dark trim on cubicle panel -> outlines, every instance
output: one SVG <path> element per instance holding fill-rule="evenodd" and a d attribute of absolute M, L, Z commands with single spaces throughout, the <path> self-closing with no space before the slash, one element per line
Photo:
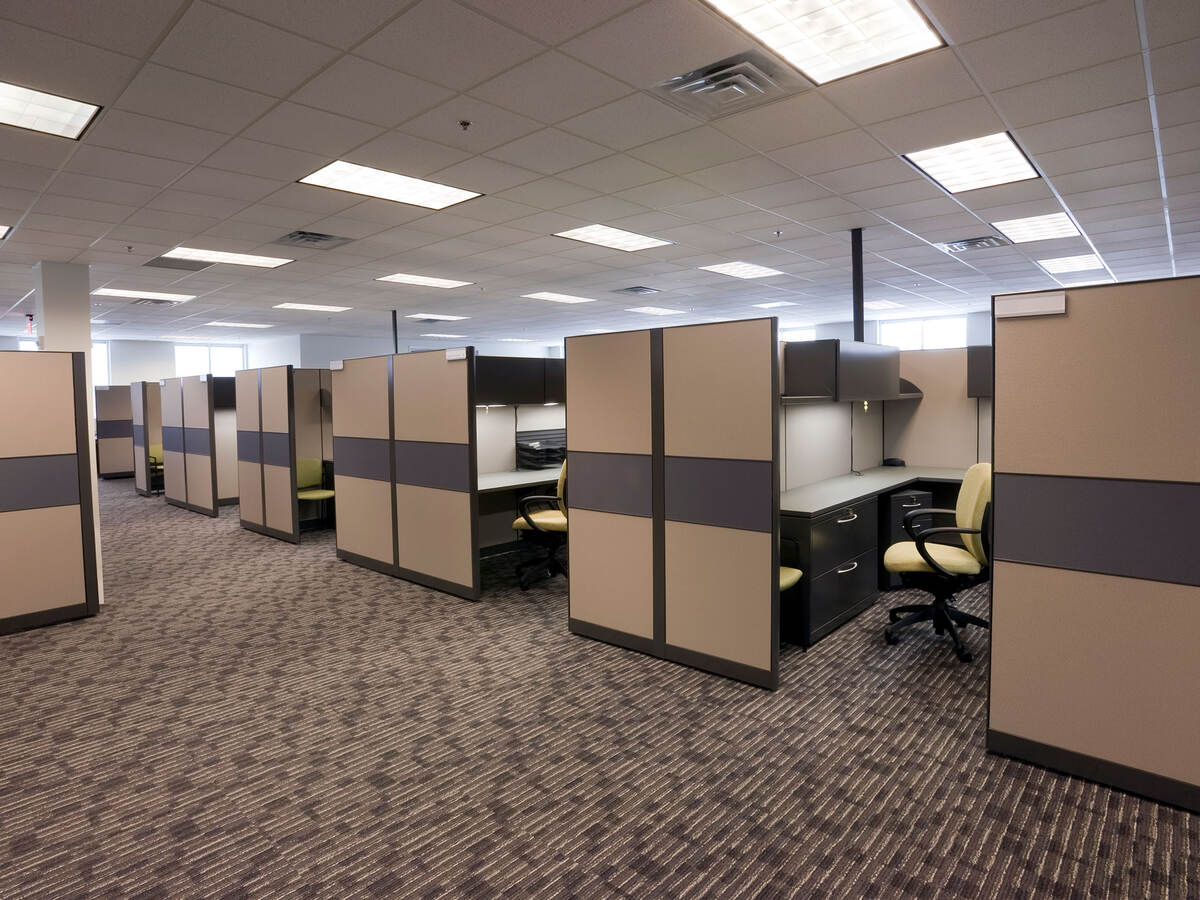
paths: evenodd
<path fill-rule="evenodd" d="M 0 619 L 0 636 L 96 615 L 98 611 L 89 607 L 86 603 L 46 609 Z"/>
<path fill-rule="evenodd" d="M 577 619 L 569 616 L 568 621 L 568 628 L 571 633 L 597 640 L 619 647 L 652 656 L 660 656 L 654 639 L 631 634 Z"/>
<path fill-rule="evenodd" d="M 0 458 L 0 513 L 79 504 L 80 499 L 76 468 L 80 465 L 78 455 L 74 453 L 36 456 Z"/>
<path fill-rule="evenodd" d="M 986 735 L 986 747 L 989 752 L 1050 769 L 1064 774 L 1142 796 L 1154 801 L 1169 804 L 1194 813 L 1200 813 L 1200 786 L 1102 759 L 1009 734 L 989 728 Z"/>
<path fill-rule="evenodd" d="M 392 569 L 388 574 L 395 574 L 399 571 L 398 516 L 396 492 L 396 460 L 393 448 L 395 439 L 394 374 L 394 356 L 399 354 L 387 355 L 387 397 L 389 425 L 387 450 L 389 475 L 388 479 L 391 515 L 391 537 L 393 554 Z M 338 455 L 336 449 L 334 455 L 336 460 Z"/>
<path fill-rule="evenodd" d="M 131 384 L 131 404 L 132 398 L 133 384 L 139 385 L 138 392 L 140 396 L 142 440 L 140 452 L 142 457 L 146 480 L 147 489 L 143 490 L 135 485 L 135 491 L 139 496 L 149 497 L 154 495 L 153 486 L 153 479 L 150 466 L 150 448 L 147 431 L 148 427 L 148 412 L 149 408 L 147 382 L 139 381 Z M 137 440 L 137 426 L 135 426 L 134 449 L 135 455 L 139 452 Z M 135 479 L 136 477 L 136 464 L 135 466 Z"/>
<path fill-rule="evenodd" d="M 292 505 L 292 515 L 294 543 L 300 543 L 300 521 L 298 491 L 298 482 L 296 440 L 295 402 L 294 379 L 294 368 L 290 363 L 287 367 L 287 392 L 290 465 L 290 486 Z M 318 377 L 318 393 L 319 391 L 319 375 Z M 260 415 L 261 413 L 261 397 L 260 399 Z"/>
<path fill-rule="evenodd" d="M 212 497 L 212 513 L 207 513 L 212 517 L 218 517 L 221 501 L 219 494 L 218 482 L 215 428 L 215 406 L 214 383 L 211 373 L 202 377 L 203 382 L 206 386 L 208 398 L 208 443 L 211 473 Z M 186 413 L 185 415 L 185 442 L 186 440 Z"/>
<path fill-rule="evenodd" d="M 780 509 L 781 483 L 780 426 L 781 411 L 779 402 L 772 402 L 772 435 L 771 439 L 772 455 L 772 559 L 771 666 L 773 683 L 769 686 L 776 690 L 779 680 L 779 667 L 781 619 L 779 573 L 781 562 L 781 513 Z M 771 395 L 774 399 L 780 395 L 780 363 L 779 325 L 777 317 L 771 317 L 771 344 L 772 348 L 771 383 Z"/>
<path fill-rule="evenodd" d="M 643 454 L 572 450 L 567 453 L 568 469 L 572 486 L 570 507 L 574 508 L 621 515 L 654 518 L 653 500 L 654 482 L 652 456 Z"/>
<path fill-rule="evenodd" d="M 661 657 L 666 655 L 666 582 L 665 559 L 665 444 L 663 328 L 650 329 L 651 450 L 652 492 L 653 627 L 653 653 Z"/>
<path fill-rule="evenodd" d="M 83 615 L 97 615 L 99 603 L 99 582 L 96 539 L 97 523 L 93 506 L 91 461 L 89 451 L 89 422 L 87 396 L 87 362 L 84 352 L 72 352 L 76 433 L 76 451 L 78 463 L 78 483 L 85 590 Z"/>
<path fill-rule="evenodd" d="M 478 458 L 477 447 L 477 421 L 475 413 L 476 381 L 476 356 L 474 347 L 466 347 L 467 382 L 466 411 L 468 426 L 469 483 L 469 499 L 471 530 L 472 573 L 473 583 L 471 600 L 479 601 L 482 593 L 479 530 Z"/>

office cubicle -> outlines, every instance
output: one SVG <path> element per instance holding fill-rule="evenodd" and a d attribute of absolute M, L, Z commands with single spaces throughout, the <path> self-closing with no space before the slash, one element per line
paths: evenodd
<path fill-rule="evenodd" d="M 1200 677 L 1200 559 L 1196 552 L 1196 511 L 1200 506 L 1200 364 L 1200 277 L 1074 288 L 1037 294 L 1002 295 L 994 298 L 994 521 L 991 668 L 987 744 L 990 750 L 1200 812 L 1200 706 L 1195 699 Z"/>
<path fill-rule="evenodd" d="M 84 353 L 0 351 L 0 384 L 20 387 L 0 392 L 0 419 L 12 427 L 0 428 L 0 545 L 3 555 L 3 587 L 0 591 L 0 634 L 96 614 L 99 600 L 89 417 L 87 408 L 86 365 Z"/>
<path fill-rule="evenodd" d="M 94 389 L 95 395 L 96 451 L 98 475 L 102 478 L 126 478 L 134 475 L 133 418 L 130 387 L 123 385 L 98 386 Z"/>
<path fill-rule="evenodd" d="M 133 382 L 130 387 L 133 434 L 133 448 L 135 489 L 139 495 L 150 496 L 163 491 L 162 385 L 155 381 L 147 382 Z"/>
<path fill-rule="evenodd" d="M 972 363 L 987 372 L 987 382 L 990 394 L 990 347 L 966 347 L 949 349 L 900 351 L 900 378 L 917 391 L 886 403 L 883 413 L 883 456 L 915 461 L 922 465 L 966 468 L 975 463 L 991 461 L 991 398 L 973 393 Z"/>
<path fill-rule="evenodd" d="M 779 366 L 775 318 L 571 337 L 566 342 L 569 553 L 570 557 L 569 628 L 575 633 L 770 688 L 778 685 L 779 611 Z"/>
<path fill-rule="evenodd" d="M 164 483 L 164 498 L 172 505 L 215 517 L 219 515 L 219 506 L 238 503 L 237 466 L 237 438 L 234 378 L 201 375 L 166 379 L 161 382 Z"/>
<path fill-rule="evenodd" d="M 332 488 L 331 372 L 326 369 L 301 369 L 288 365 L 238 371 L 235 375 L 238 473 L 241 521 L 243 528 L 298 544 L 303 522 L 324 521 L 334 502 L 318 489 Z"/>

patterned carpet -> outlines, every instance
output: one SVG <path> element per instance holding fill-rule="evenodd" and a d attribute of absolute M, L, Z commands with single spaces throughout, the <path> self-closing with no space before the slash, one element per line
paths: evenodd
<path fill-rule="evenodd" d="M 892 648 L 880 640 L 884 608 L 873 609 L 807 653 L 785 650 L 782 689 L 773 694 L 567 634 L 562 582 L 522 595 L 504 565 L 490 566 L 486 600 L 475 605 L 336 561 L 329 532 L 296 547 L 238 529 L 235 507 L 216 521 L 135 496 L 130 481 L 101 483 L 107 604 L 95 619 L 0 638 L 0 898 L 139 897 L 848 897 L 1200 897 L 1200 817 L 983 753 L 986 666 L 960 666 L 945 644 L 916 632 Z M 987 635 L 971 634 L 970 645 L 984 652 Z M 986 610 L 981 592 L 963 606 Z"/>

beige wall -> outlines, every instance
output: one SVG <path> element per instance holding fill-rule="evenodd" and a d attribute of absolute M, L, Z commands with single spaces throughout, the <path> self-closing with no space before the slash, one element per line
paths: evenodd
<path fill-rule="evenodd" d="M 333 397 L 333 432 L 336 436 L 389 439 L 388 390 L 388 357 L 382 357 L 344 360 L 343 369 L 332 372 Z M 340 501 L 339 508 L 344 509 Z"/>
<path fill-rule="evenodd" d="M 650 359 L 650 331 L 639 331 L 570 338 L 566 340 L 568 406 L 566 414 L 568 437 L 571 450 L 640 454 L 651 454 Z"/>
<path fill-rule="evenodd" d="M 469 419 L 474 413 L 468 402 L 468 381 L 469 365 L 467 360 L 447 360 L 444 351 L 426 351 L 393 356 L 393 388 L 395 415 L 395 439 L 399 441 L 420 441 L 464 444 L 469 442 Z"/>
<path fill-rule="evenodd" d="M 19 354 L 15 352 L 1 352 L 0 357 L 0 385 L 21 385 L 21 390 L 0 390 L 5 427 L 0 428 L 0 457 L 69 454 L 77 452 L 73 396 L 74 386 L 70 356 L 56 353 Z M 71 403 L 64 403 L 62 398 L 72 398 Z M 20 427 L 10 427 L 10 423 L 20 423 Z"/>
<path fill-rule="evenodd" d="M 967 348 L 955 349 L 901 351 L 900 356 L 900 376 L 916 384 L 924 396 L 919 400 L 886 400 L 884 456 L 902 458 L 911 466 L 966 468 L 978 461 L 978 402 L 967 395 Z"/>

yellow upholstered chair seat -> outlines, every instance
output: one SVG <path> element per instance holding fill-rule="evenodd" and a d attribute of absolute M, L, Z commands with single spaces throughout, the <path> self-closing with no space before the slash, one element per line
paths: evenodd
<path fill-rule="evenodd" d="M 564 533 L 568 531 L 568 524 L 566 515 L 558 509 L 532 512 L 530 516 L 541 531 L 560 532 Z M 519 517 L 513 521 L 513 529 L 520 531 L 531 531 L 530 526 L 524 517 Z"/>
<path fill-rule="evenodd" d="M 780 566 L 780 582 L 779 587 L 780 591 L 785 591 L 796 585 L 802 576 L 802 571 L 795 568 L 784 566 Z"/>
<path fill-rule="evenodd" d="M 297 498 L 302 501 L 321 501 L 333 499 L 335 495 L 334 490 L 315 488 L 317 489 L 306 489 L 298 490 L 297 494 Z"/>
<path fill-rule="evenodd" d="M 161 444 L 153 444 L 149 446 L 148 451 L 149 460 L 151 464 L 161 464 L 163 461 L 163 449 Z"/>
<path fill-rule="evenodd" d="M 981 571 L 981 562 L 965 548 L 930 542 L 925 545 L 931 557 L 943 568 L 952 573 L 964 575 L 975 575 Z M 885 551 L 883 563 L 886 570 L 893 573 L 916 572 L 929 572 L 933 571 L 919 553 L 915 542 L 907 541 L 893 544 Z"/>

